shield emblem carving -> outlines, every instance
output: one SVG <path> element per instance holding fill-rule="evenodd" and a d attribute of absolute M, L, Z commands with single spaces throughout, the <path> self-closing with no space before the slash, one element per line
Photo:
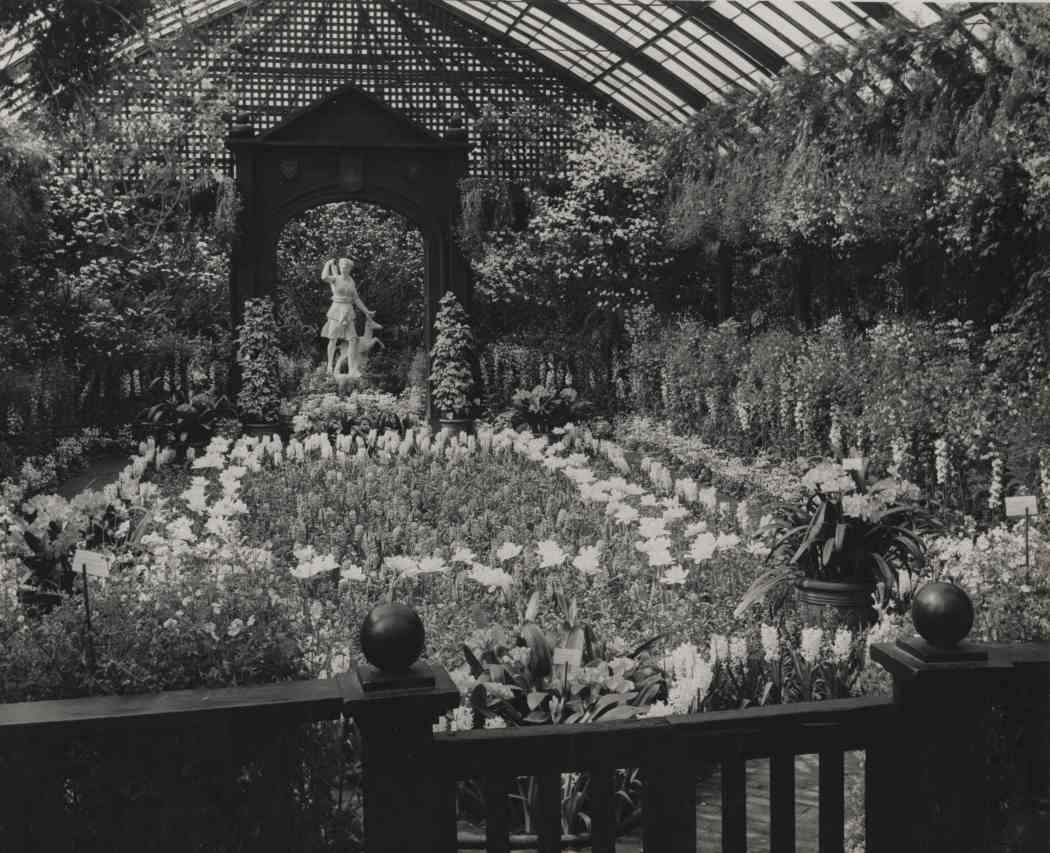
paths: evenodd
<path fill-rule="evenodd" d="M 363 157 L 359 154 L 344 153 L 340 155 L 340 181 L 342 188 L 348 191 L 357 191 L 363 187 Z"/>
<path fill-rule="evenodd" d="M 299 170 L 299 162 L 295 159 L 285 159 L 280 162 L 280 170 L 285 180 L 290 181 L 294 180 L 298 176 Z"/>

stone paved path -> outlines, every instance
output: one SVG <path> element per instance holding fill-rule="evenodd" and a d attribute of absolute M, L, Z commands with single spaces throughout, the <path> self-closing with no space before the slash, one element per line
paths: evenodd
<path fill-rule="evenodd" d="M 99 457 L 91 462 L 86 469 L 62 483 L 57 490 L 58 494 L 70 500 L 85 489 L 100 490 L 106 485 L 117 481 L 119 473 L 127 466 L 130 457 L 126 455 L 108 455 Z"/>

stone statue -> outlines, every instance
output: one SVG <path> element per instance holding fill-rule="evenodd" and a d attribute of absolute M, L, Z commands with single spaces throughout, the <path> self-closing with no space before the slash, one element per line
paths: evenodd
<path fill-rule="evenodd" d="M 332 288 L 332 303 L 320 335 L 328 339 L 327 354 L 327 372 L 339 379 L 346 380 L 360 378 L 366 364 L 368 352 L 377 344 L 382 344 L 374 335 L 375 330 L 383 328 L 373 320 L 374 315 L 360 299 L 351 272 L 354 263 L 349 258 L 340 258 L 338 263 L 334 260 L 326 261 L 320 277 Z M 365 331 L 363 336 L 358 336 L 355 323 L 354 304 L 360 308 L 365 317 Z"/>

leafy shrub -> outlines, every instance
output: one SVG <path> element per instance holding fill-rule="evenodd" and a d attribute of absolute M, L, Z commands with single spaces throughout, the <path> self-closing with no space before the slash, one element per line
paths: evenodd
<path fill-rule="evenodd" d="M 683 319 L 673 323 L 668 334 L 666 361 L 663 368 L 663 380 L 666 391 L 665 411 L 668 418 L 677 431 L 689 433 L 700 433 L 706 408 L 702 394 L 702 390 L 705 380 L 698 367 L 703 336 L 705 332 L 703 324 L 696 321 Z"/>
<path fill-rule="evenodd" d="M 550 433 L 555 427 L 563 427 L 569 423 L 578 423 L 586 417 L 591 408 L 590 404 L 580 399 L 578 394 L 573 388 L 564 388 L 556 392 L 542 385 L 538 385 L 530 390 L 520 390 L 515 393 L 512 401 L 513 407 L 509 414 L 512 425 L 516 427 L 526 425 L 535 433 Z"/>
<path fill-rule="evenodd" d="M 280 409 L 280 397 L 278 379 L 280 353 L 278 348 L 277 333 L 272 300 L 268 297 L 246 300 L 243 320 L 237 338 L 237 357 L 241 372 L 241 387 L 237 396 L 237 404 L 242 416 L 268 423 L 276 422 Z"/>
<path fill-rule="evenodd" d="M 475 397 L 471 363 L 474 351 L 474 340 L 466 314 L 455 295 L 450 292 L 442 296 L 434 325 L 434 343 L 431 353 L 431 399 L 434 409 L 447 418 L 468 416 L 481 401 Z"/>
<path fill-rule="evenodd" d="M 796 447 L 793 437 L 793 412 L 790 401 L 795 380 L 794 366 L 799 358 L 802 342 L 798 336 L 784 330 L 771 330 L 760 334 L 750 340 L 749 357 L 742 366 L 735 395 L 735 409 L 742 433 L 758 447 L 783 452 Z"/>

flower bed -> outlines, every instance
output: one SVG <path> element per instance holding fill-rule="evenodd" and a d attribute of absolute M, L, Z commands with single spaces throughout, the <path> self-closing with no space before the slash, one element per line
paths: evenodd
<path fill-rule="evenodd" d="M 751 463 L 712 447 L 697 437 L 676 435 L 668 424 L 649 417 L 632 416 L 625 419 L 618 425 L 617 436 L 624 445 L 646 449 L 652 452 L 660 451 L 667 454 L 680 465 L 701 465 L 709 472 L 709 476 L 721 485 L 724 490 L 741 496 L 792 499 L 802 492 L 802 477 L 809 468 L 808 462 L 776 463 L 761 456 Z"/>
<path fill-rule="evenodd" d="M 428 630 L 428 655 L 448 667 L 461 691 L 462 706 L 438 724 L 441 730 L 624 718 L 841 696 L 888 687 L 870 668 L 860 673 L 866 642 L 889 639 L 910 628 L 907 615 L 885 602 L 880 623 L 865 636 L 798 627 L 789 612 L 780 626 L 763 625 L 754 611 L 736 620 L 731 611 L 760 571 L 769 548 L 745 502 L 735 507 L 666 464 L 571 428 L 558 441 L 484 429 L 462 440 L 419 430 L 351 435 L 310 434 L 303 440 L 216 439 L 190 469 L 170 465 L 171 455 L 144 444 L 117 484 L 70 501 L 5 493 L 2 627 L 9 652 L 0 663 L 3 701 L 235 684 L 324 676 L 344 669 L 359 653 L 356 632 L 367 609 L 390 596 L 416 605 Z M 994 531 L 968 549 L 966 532 L 931 544 L 937 572 L 963 580 L 989 614 L 975 635 L 1030 640 L 1049 633 L 1045 612 L 1021 608 L 1021 594 L 1046 596 L 1038 569 L 1019 574 L 1018 529 Z M 91 579 L 92 632 L 85 632 L 82 598 L 71 594 L 49 615 L 31 619 L 15 604 L 16 574 L 25 569 L 27 533 L 48 544 L 53 558 L 79 542 L 113 557 L 107 580 Z M 1045 567 L 1048 555 L 1042 532 L 1032 530 L 1032 565 Z M 579 650 L 578 663 L 566 666 L 554 650 Z"/>
<path fill-rule="evenodd" d="M 418 405 L 410 399 L 400 399 L 391 394 L 373 391 L 355 391 L 344 396 L 333 392 L 307 393 L 298 400 L 292 422 L 295 434 L 301 436 L 321 432 L 335 433 L 348 432 L 357 427 L 369 428 L 392 421 L 396 422 L 413 421 L 418 415 Z"/>

